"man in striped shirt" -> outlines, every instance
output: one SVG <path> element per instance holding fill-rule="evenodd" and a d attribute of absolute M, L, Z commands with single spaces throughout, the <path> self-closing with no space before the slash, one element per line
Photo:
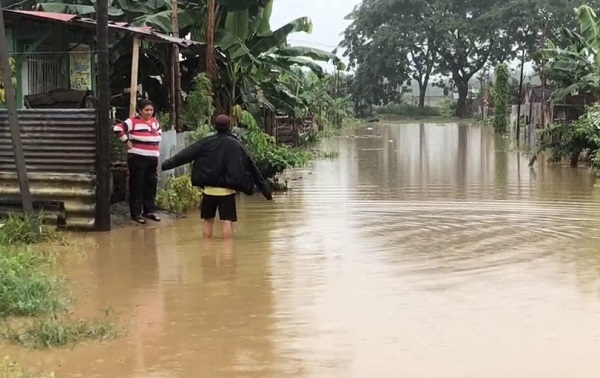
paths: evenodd
<path fill-rule="evenodd" d="M 138 115 L 128 119 L 114 127 L 114 131 L 119 139 L 127 144 L 128 150 L 129 190 L 129 200 L 131 219 L 141 224 L 146 224 L 145 218 L 159 222 L 160 218 L 156 213 L 157 209 L 155 199 L 157 190 L 158 178 L 157 172 L 160 153 L 160 145 L 162 133 L 160 126 L 154 115 L 154 107 L 152 102 L 148 100 L 141 100 L 138 104 Z"/>

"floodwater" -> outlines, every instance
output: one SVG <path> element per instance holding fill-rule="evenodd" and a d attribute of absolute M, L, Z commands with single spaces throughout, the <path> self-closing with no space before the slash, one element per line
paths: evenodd
<path fill-rule="evenodd" d="M 534 169 L 527 168 L 528 158 L 504 149 L 505 142 L 478 126 L 416 125 L 375 125 L 326 141 L 325 149 L 339 149 L 340 159 L 319 161 L 309 168 L 292 172 L 294 191 L 276 196 L 271 204 L 258 196 L 240 198 L 240 221 L 233 244 L 201 240 L 201 223 L 195 216 L 162 227 L 117 230 L 108 234 L 87 236 L 82 242 L 88 255 L 85 259 L 70 258 L 64 264 L 78 300 L 78 312 L 92 318 L 107 311 L 130 331 L 114 342 L 80 344 L 73 348 L 40 353 L 3 345 L 2 350 L 26 366 L 57 373 L 57 377 L 210 377 L 353 377 L 503 378 L 510 377 L 599 377 L 600 367 L 600 196 L 589 169 L 542 166 L 539 159 Z"/>

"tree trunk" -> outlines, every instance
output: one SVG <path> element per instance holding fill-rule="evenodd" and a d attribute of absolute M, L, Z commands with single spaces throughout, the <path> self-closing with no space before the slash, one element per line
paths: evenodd
<path fill-rule="evenodd" d="M 425 104 L 425 99 L 427 87 L 428 82 L 426 82 L 423 84 L 419 83 L 419 105 L 418 103 L 419 108 L 424 108 Z"/>
<path fill-rule="evenodd" d="M 459 118 L 466 118 L 469 114 L 467 101 L 468 93 L 468 79 L 459 78 L 455 76 L 455 81 L 459 96 L 457 103 L 456 110 L 456 116 Z"/>

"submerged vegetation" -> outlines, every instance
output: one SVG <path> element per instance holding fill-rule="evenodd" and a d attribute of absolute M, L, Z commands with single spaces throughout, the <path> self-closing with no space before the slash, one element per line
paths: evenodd
<path fill-rule="evenodd" d="M 14 215 L 3 221 L 0 231 L 0 319 L 4 331 L 0 334 L 12 342 L 39 348 L 59 347 L 91 339 L 101 339 L 114 335 L 113 326 L 106 322 L 72 320 L 69 311 L 71 299 L 66 287 L 66 280 L 60 275 L 56 262 L 58 255 L 43 248 L 44 244 L 53 244 L 60 239 L 56 232 L 45 226 L 41 226 L 39 231 L 32 228 L 42 224 L 42 218 L 33 220 L 24 215 Z"/>
<path fill-rule="evenodd" d="M 0 363 L 0 378 L 55 378 L 54 373 L 46 374 L 36 374 L 28 372 L 24 369 L 16 362 L 12 360 L 9 356 L 5 356 Z"/>

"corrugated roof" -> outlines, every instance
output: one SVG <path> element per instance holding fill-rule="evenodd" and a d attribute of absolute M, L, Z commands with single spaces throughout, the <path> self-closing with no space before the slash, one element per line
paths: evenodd
<path fill-rule="evenodd" d="M 181 38 L 177 38 L 155 31 L 150 26 L 132 26 L 124 22 L 109 22 L 109 30 L 120 32 L 125 32 L 132 33 L 140 37 L 149 39 L 155 42 L 177 44 L 186 47 L 194 45 L 205 45 L 204 43 L 188 40 Z M 18 10 L 11 10 L 5 9 L 4 12 L 8 15 L 12 14 L 34 19 L 43 20 L 66 23 L 75 26 L 79 26 L 91 29 L 96 27 L 96 21 L 90 18 L 85 18 L 72 14 L 36 11 Z"/>

